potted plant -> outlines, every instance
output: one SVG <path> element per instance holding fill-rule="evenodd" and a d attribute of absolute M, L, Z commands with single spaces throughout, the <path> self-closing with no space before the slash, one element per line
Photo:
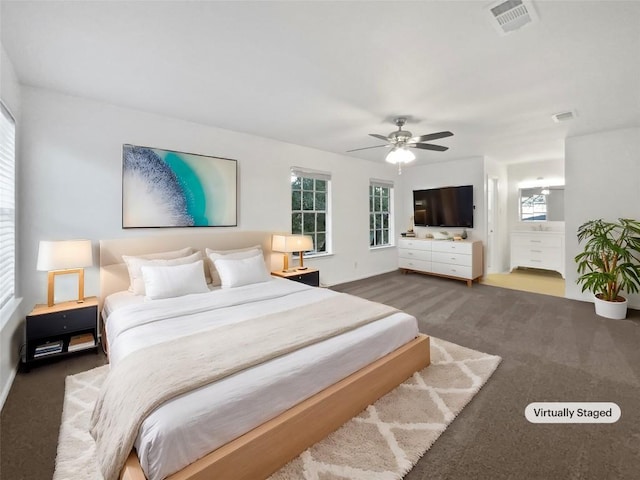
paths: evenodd
<path fill-rule="evenodd" d="M 620 295 L 621 292 L 636 293 L 640 290 L 640 222 L 632 219 L 620 219 L 616 222 L 607 222 L 601 219 L 588 221 L 579 227 L 577 236 L 579 243 L 584 242 L 584 250 L 574 258 L 577 264 L 579 276 L 577 283 L 582 285 L 582 291 L 588 290 L 595 294 L 595 306 L 596 314 L 607 318 L 622 319 L 626 318 L 627 304 L 627 299 Z"/>

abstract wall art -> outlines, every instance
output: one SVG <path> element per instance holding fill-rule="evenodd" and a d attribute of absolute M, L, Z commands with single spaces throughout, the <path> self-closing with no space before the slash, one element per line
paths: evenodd
<path fill-rule="evenodd" d="M 123 149 L 122 207 L 122 228 L 173 227 L 194 227 L 237 226 L 237 160 L 124 144 Z"/>

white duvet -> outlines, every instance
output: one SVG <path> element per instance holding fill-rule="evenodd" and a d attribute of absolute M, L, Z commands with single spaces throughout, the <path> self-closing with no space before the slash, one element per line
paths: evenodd
<path fill-rule="evenodd" d="M 135 444 L 143 469 L 150 480 L 159 480 L 181 469 L 213 450 L 390 352 L 414 338 L 418 333 L 416 319 L 400 311 L 379 321 L 257 366 L 167 402 L 151 414 L 143 423 Z M 294 308 L 300 308 L 300 327 L 304 328 L 304 306 L 312 301 L 330 297 L 336 293 L 326 289 L 314 288 L 284 279 L 274 278 L 270 281 L 231 289 L 217 289 L 207 293 L 162 300 L 144 301 L 139 297 L 120 293 L 106 301 L 106 322 L 111 363 L 115 364 L 131 352 L 150 345 L 177 339 L 181 336 L 258 316 Z"/>

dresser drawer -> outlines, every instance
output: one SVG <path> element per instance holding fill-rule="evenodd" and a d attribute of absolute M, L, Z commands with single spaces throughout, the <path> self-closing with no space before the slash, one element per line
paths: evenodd
<path fill-rule="evenodd" d="M 513 265 L 533 267 L 547 269 L 545 268 L 556 269 L 560 267 L 562 260 L 562 251 L 558 248 L 531 247 L 529 246 L 512 246 L 512 258 L 511 262 Z"/>
<path fill-rule="evenodd" d="M 472 256 L 469 254 L 465 254 L 453 252 L 433 252 L 431 258 L 432 262 L 434 262 L 464 266 L 472 267 Z"/>
<path fill-rule="evenodd" d="M 61 335 L 71 332 L 90 329 L 95 329 L 97 325 L 97 307 L 93 306 L 89 307 L 70 310 L 39 315 L 27 316 L 26 325 L 26 329 L 27 337 L 33 339 Z"/>
<path fill-rule="evenodd" d="M 562 248 L 562 236 L 553 234 L 511 234 L 511 242 L 512 246 L 521 246 L 542 247 L 546 248 L 551 247 Z"/>
<path fill-rule="evenodd" d="M 471 254 L 473 247 L 473 242 L 451 241 L 434 241 L 432 248 L 433 252 L 455 252 L 453 253 Z"/>
<path fill-rule="evenodd" d="M 412 259 L 419 260 L 427 261 L 431 261 L 431 255 L 432 255 L 431 251 L 412 249 L 398 248 L 398 254 L 400 258 Z"/>
<path fill-rule="evenodd" d="M 402 268 L 419 271 L 427 272 L 431 272 L 431 265 L 432 265 L 430 261 L 419 260 L 415 259 L 399 258 L 399 267 Z"/>
<path fill-rule="evenodd" d="M 433 241 L 425 240 L 413 239 L 401 238 L 398 243 L 398 247 L 403 249 L 430 250 L 432 249 L 431 245 Z"/>
<path fill-rule="evenodd" d="M 442 263 L 432 262 L 432 272 L 443 275 L 458 277 L 468 279 L 472 279 L 472 270 L 471 266 L 465 266 L 446 264 Z"/>

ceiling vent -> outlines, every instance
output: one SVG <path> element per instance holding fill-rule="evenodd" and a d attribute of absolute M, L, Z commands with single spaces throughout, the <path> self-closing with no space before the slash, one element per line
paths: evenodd
<path fill-rule="evenodd" d="M 575 118 L 575 113 L 572 111 L 566 111 L 568 112 L 563 112 L 552 115 L 552 118 L 554 122 L 559 123 L 567 121 L 572 120 Z"/>
<path fill-rule="evenodd" d="M 530 0 L 502 0 L 493 3 L 487 7 L 490 15 L 492 24 L 501 35 L 505 35 L 522 27 L 530 23 L 536 22 L 538 18 Z"/>

